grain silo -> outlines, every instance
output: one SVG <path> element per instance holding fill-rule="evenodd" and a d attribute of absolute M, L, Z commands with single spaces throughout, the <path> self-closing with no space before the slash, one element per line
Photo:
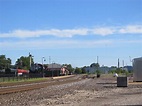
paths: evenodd
<path fill-rule="evenodd" d="M 133 59 L 133 81 L 142 81 L 142 56 L 141 58 L 137 58 Z"/>

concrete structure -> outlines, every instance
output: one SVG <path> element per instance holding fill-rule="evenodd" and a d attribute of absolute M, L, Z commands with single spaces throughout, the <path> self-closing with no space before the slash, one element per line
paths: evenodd
<path fill-rule="evenodd" d="M 134 72 L 133 75 L 133 81 L 142 81 L 142 56 L 141 58 L 137 58 L 133 59 L 133 68 Z"/>

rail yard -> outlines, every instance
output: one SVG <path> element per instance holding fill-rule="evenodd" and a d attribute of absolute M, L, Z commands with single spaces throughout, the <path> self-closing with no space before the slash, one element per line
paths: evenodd
<path fill-rule="evenodd" d="M 46 105 L 53 106 L 84 106 L 105 105 L 141 105 L 142 103 L 142 86 L 141 82 L 130 82 L 127 87 L 117 87 L 116 77 L 104 75 L 99 78 L 97 78 L 93 76 L 89 77 L 84 75 L 76 75 L 72 76 L 63 78 L 59 77 L 59 78 L 55 77 L 54 79 L 52 78 L 41 82 L 27 83 L 10 85 L 8 84 L 2 85 L 1 83 L 0 92 L 0 106 L 48 106 Z"/>
<path fill-rule="evenodd" d="M 66 83 L 78 81 L 80 79 L 75 78 L 77 79 L 72 78 L 75 76 L 73 75 L 69 75 L 71 76 L 64 76 L 51 78 L 47 78 L 46 80 L 31 82 L 32 83 L 27 82 L 15 83 L 9 83 L 5 84 L 7 83 L 2 83 L 0 89 L 0 95 L 4 94 L 8 94 L 12 93 L 25 91 L 37 89 L 42 88 L 53 85 L 61 84 L 65 84 Z"/>

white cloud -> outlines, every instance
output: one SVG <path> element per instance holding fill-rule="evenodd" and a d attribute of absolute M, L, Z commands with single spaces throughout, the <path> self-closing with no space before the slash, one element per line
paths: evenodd
<path fill-rule="evenodd" d="M 142 34 L 142 25 L 130 25 L 123 28 L 120 28 L 119 32 L 121 33 L 125 33 L 138 34 Z"/>
<path fill-rule="evenodd" d="M 86 35 L 91 34 L 100 35 L 104 36 L 105 35 L 113 34 L 114 31 L 112 29 L 108 28 L 97 28 L 93 29 L 85 28 L 82 28 L 78 29 L 62 29 L 64 30 L 57 29 L 41 30 L 29 31 L 31 30 L 15 30 L 8 33 L 1 33 L 0 36 L 2 38 L 10 37 L 21 38 L 29 38 L 34 37 L 49 36 L 64 37 L 72 37 L 76 35 Z"/>
<path fill-rule="evenodd" d="M 0 42 L 0 48 L 3 49 L 16 49 L 16 50 L 20 49 L 24 50 L 29 49 L 45 49 L 54 48 L 52 49 L 57 48 L 93 48 L 104 47 L 109 45 L 110 47 L 113 46 L 127 44 L 142 44 L 142 40 L 125 40 L 121 39 L 117 40 L 107 39 L 109 40 L 83 40 L 85 41 L 79 40 L 41 40 L 27 41 L 23 41 L 11 42 L 13 41 L 9 42 L 8 41 L 2 42 Z"/>
<path fill-rule="evenodd" d="M 88 34 L 94 35 L 98 35 L 103 36 L 115 34 L 142 34 L 142 25 L 128 25 L 126 26 L 114 26 L 116 27 L 112 26 L 111 27 L 109 26 L 104 27 L 88 28 L 84 28 L 68 29 L 56 29 L 40 30 L 19 30 L 21 29 L 10 31 L 12 32 L 4 33 L 0 33 L 0 38 L 8 38 L 6 37 L 11 38 L 13 37 L 18 38 L 32 38 L 45 36 L 49 36 L 64 37 L 72 37 L 76 35 L 83 36 L 90 35 Z"/>
<path fill-rule="evenodd" d="M 111 44 L 111 40 L 83 40 L 85 41 L 79 40 L 35 40 L 31 41 L 21 41 L 13 42 L 15 41 L 7 42 L 9 41 L 1 42 L 0 43 L 0 48 L 3 49 L 17 49 L 15 50 L 20 49 L 24 50 L 27 49 L 43 49 L 54 48 L 52 49 L 57 48 L 92 48 L 105 46 L 107 43 L 107 45 Z"/>
<path fill-rule="evenodd" d="M 62 30 L 58 29 L 42 30 L 37 30 L 33 31 L 27 30 L 15 30 L 11 32 L 7 33 L 2 33 L 1 32 L 0 37 L 4 37 L 2 38 L 7 37 L 13 37 L 22 38 L 37 37 L 46 36 L 50 36 L 65 37 L 71 37 L 75 35 L 87 35 L 88 31 L 89 30 L 84 28 L 82 29 L 66 29 Z"/>
<path fill-rule="evenodd" d="M 112 47 L 112 46 L 114 47 L 118 45 L 129 44 L 142 44 L 142 40 L 141 39 L 139 40 L 125 40 L 121 39 L 113 40 L 115 39 L 93 40 L 70 40 L 68 39 L 64 40 L 66 39 L 60 40 L 49 40 L 45 39 L 47 40 L 31 40 L 33 41 L 29 40 L 15 41 L 8 41 L 0 42 L 0 49 L 3 50 L 19 50 L 23 49 L 21 50 L 37 49 L 35 50 L 42 49 L 49 49 L 54 48 L 52 49 L 63 48 L 98 48 L 107 46 Z"/>
<path fill-rule="evenodd" d="M 141 39 L 139 40 L 120 40 L 119 42 L 123 43 L 132 44 L 136 44 L 137 43 L 142 44 L 142 40 Z"/>
<path fill-rule="evenodd" d="M 92 30 L 92 33 L 96 35 L 100 35 L 104 36 L 113 34 L 115 31 L 115 30 L 111 28 L 106 28 L 108 27 L 104 28 L 106 27 L 102 28 L 94 28 L 96 29 Z"/>

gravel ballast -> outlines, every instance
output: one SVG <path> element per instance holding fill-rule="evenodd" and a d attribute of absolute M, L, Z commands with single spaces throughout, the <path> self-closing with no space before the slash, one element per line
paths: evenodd
<path fill-rule="evenodd" d="M 48 106 L 46 105 L 55 106 L 85 106 L 104 105 L 142 105 L 142 84 L 128 85 L 128 87 L 117 87 L 116 80 L 116 78 L 112 78 L 114 77 L 110 78 L 107 78 L 83 79 L 81 81 L 75 82 L 59 85 L 55 85 L 48 87 L 34 90 L 16 93 L 3 95 L 0 95 L 0 106 Z"/>

